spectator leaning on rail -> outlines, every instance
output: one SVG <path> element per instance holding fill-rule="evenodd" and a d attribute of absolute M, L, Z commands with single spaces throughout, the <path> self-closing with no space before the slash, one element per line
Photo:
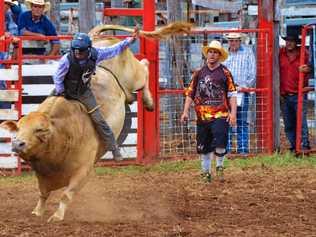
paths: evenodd
<path fill-rule="evenodd" d="M 220 63 L 227 59 L 228 54 L 219 41 L 213 40 L 209 45 L 202 48 L 202 52 L 206 59 L 206 64 L 199 70 L 193 73 L 192 79 L 189 86 L 186 91 L 186 98 L 183 112 L 181 116 L 181 122 L 188 120 L 190 106 L 194 101 L 195 110 L 197 117 L 197 153 L 201 155 L 202 175 L 207 181 L 211 181 L 211 156 L 215 155 L 216 161 L 216 171 L 222 182 L 223 178 L 223 169 L 224 157 L 227 151 L 226 150 L 228 139 L 228 133 L 229 125 L 235 126 L 236 122 L 236 88 L 231 74 L 227 67 Z"/>
<path fill-rule="evenodd" d="M 281 109 L 283 116 L 284 125 L 285 133 L 290 144 L 290 150 L 295 152 L 296 142 L 296 125 L 297 119 L 296 117 L 297 113 L 298 89 L 299 75 L 299 71 L 300 71 L 306 74 L 304 81 L 304 86 L 308 86 L 308 78 L 307 76 L 310 71 L 310 67 L 306 64 L 300 67 L 300 54 L 299 39 L 297 35 L 289 35 L 283 38 L 286 43 L 285 47 L 281 48 L 279 53 L 280 69 L 280 83 L 281 105 Z M 307 94 L 304 94 L 303 103 L 302 131 L 302 150 L 309 150 L 310 148 L 308 129 L 307 122 Z M 306 52 L 305 64 L 308 60 L 308 53 Z"/>
<path fill-rule="evenodd" d="M 15 21 L 14 20 L 14 14 L 12 10 L 13 9 L 16 7 L 18 7 L 18 3 L 19 2 L 10 0 L 6 0 L 4 1 L 5 5 L 5 20 L 6 34 L 14 35 L 18 35 L 18 27 Z"/>
<path fill-rule="evenodd" d="M 18 24 L 19 34 L 25 36 L 43 36 L 41 37 L 50 36 L 57 36 L 56 28 L 44 13 L 50 9 L 50 3 L 43 0 L 26 0 L 26 4 L 27 8 L 32 10 L 23 12 L 19 17 Z M 34 54 L 41 55 L 45 54 L 45 46 L 46 40 L 41 41 L 30 41 L 37 45 L 27 46 L 30 48 L 24 47 L 23 50 L 23 54 Z M 46 55 L 53 56 L 59 54 L 60 46 L 60 40 L 50 40 L 51 46 L 50 52 Z"/>
<path fill-rule="evenodd" d="M 135 41 L 139 34 L 138 28 L 136 27 L 132 36 L 116 44 L 109 47 L 96 48 L 92 47 L 92 42 L 88 35 L 84 33 L 77 33 L 71 43 L 71 51 L 63 56 L 60 60 L 58 68 L 53 78 L 55 85 L 54 95 L 63 95 L 68 99 L 74 99 L 79 101 L 84 104 L 88 111 L 93 111 L 90 115 L 95 125 L 97 130 L 101 137 L 108 146 L 106 150 L 111 150 L 114 158 L 117 161 L 123 159 L 115 139 L 113 132 L 104 119 L 97 106 L 97 103 L 94 95 L 90 87 L 90 81 L 97 64 L 103 60 L 110 59 L 123 52 L 131 43 Z"/>
<path fill-rule="evenodd" d="M 10 9 L 15 5 L 19 4 L 18 3 L 17 1 L 7 0 L 4 1 L 5 23 L 5 35 L 3 38 L 7 37 L 11 37 L 17 35 L 17 26 L 14 22 L 12 13 Z M 9 58 L 10 51 L 10 49 L 8 49 L 9 51 L 7 52 L 0 52 L 0 60 L 4 60 Z M 13 52 L 12 58 L 15 58 L 16 52 L 16 43 L 18 42 L 18 38 L 14 37 L 13 38 L 12 42 L 14 47 Z M 8 102 L 0 102 L 0 109 L 6 109 L 10 108 L 11 104 Z M 0 81 L 0 90 L 4 90 L 7 88 L 6 83 L 5 81 Z M 0 64 L 0 68 L 4 68 L 4 64 Z"/>
<path fill-rule="evenodd" d="M 25 8 L 24 4 L 23 4 L 18 1 L 7 1 L 13 3 L 10 5 L 10 9 L 12 13 L 12 17 L 14 22 L 16 23 L 14 24 L 18 24 L 18 19 L 21 14 L 25 9 Z M 6 0 L 5 2 L 7 2 Z"/>
<path fill-rule="evenodd" d="M 251 48 L 246 46 L 242 44 L 242 40 L 243 36 L 241 33 L 234 33 L 227 33 L 225 36 L 228 41 L 229 49 L 229 55 L 227 60 L 223 64 L 230 70 L 232 74 L 237 87 L 237 129 L 236 127 L 237 135 L 237 153 L 244 154 L 249 153 L 249 134 L 248 115 L 250 95 L 249 92 L 241 92 L 242 89 L 254 88 L 256 81 L 256 62 L 254 54 Z M 233 137 L 232 134 L 232 129 L 230 129 L 229 136 L 229 144 L 228 149 L 231 150 Z"/>

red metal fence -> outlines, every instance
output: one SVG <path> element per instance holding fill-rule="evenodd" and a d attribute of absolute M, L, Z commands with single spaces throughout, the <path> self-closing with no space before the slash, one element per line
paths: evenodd
<path fill-rule="evenodd" d="M 242 92 L 249 92 L 251 100 L 248 116 L 249 136 L 249 155 L 265 153 L 271 153 L 273 150 L 273 124 L 272 71 L 272 54 L 268 43 L 271 38 L 270 30 L 245 30 L 198 31 L 193 31 L 191 35 L 183 37 L 177 37 L 176 42 L 184 47 L 177 50 L 176 54 L 178 58 L 165 52 L 170 52 L 169 48 L 175 46 L 170 42 L 160 43 L 165 45 L 160 49 L 160 90 L 158 91 L 160 108 L 159 114 L 160 144 L 159 155 L 161 158 L 174 157 L 187 157 L 195 154 L 195 138 L 196 126 L 195 115 L 192 108 L 188 124 L 182 125 L 180 119 L 184 104 L 183 87 L 187 86 L 190 80 L 191 70 L 203 63 L 201 51 L 201 48 L 205 42 L 214 39 L 222 41 L 223 45 L 227 47 L 223 34 L 231 32 L 240 32 L 248 35 L 253 44 L 249 44 L 245 47 L 251 47 L 256 51 L 257 73 L 257 82 L 255 88 L 241 91 Z M 231 154 L 237 154 L 236 139 L 236 133 L 233 129 L 230 143 L 232 143 Z M 176 62 L 170 62 L 170 60 L 176 60 Z M 166 68 L 166 64 L 171 66 Z M 178 66 L 173 67 L 174 63 Z M 246 110 L 241 112 L 247 113 Z"/>
<path fill-rule="evenodd" d="M 309 134 L 308 135 L 308 139 L 312 148 L 315 144 L 315 139 L 316 135 L 315 126 L 315 89 L 314 91 L 315 85 L 315 78 L 313 78 L 313 75 L 310 75 L 312 81 L 309 80 L 309 85 L 304 85 L 305 74 L 301 72 L 299 74 L 298 89 L 297 110 L 296 119 L 297 117 L 296 126 L 296 145 L 295 149 L 297 154 L 301 154 L 307 152 L 315 152 L 316 150 L 312 149 L 307 151 L 302 151 L 302 136 L 303 114 L 303 106 L 307 111 L 307 122 Z M 305 64 L 307 39 L 307 37 L 311 32 L 310 36 L 313 38 L 314 42 L 309 42 L 309 47 L 314 50 L 311 56 L 315 58 L 315 48 L 310 44 L 314 44 L 315 40 L 315 25 L 307 25 L 302 28 L 301 40 L 300 57 L 300 65 Z M 304 97 L 308 99 L 304 103 Z M 310 84 L 314 84 L 312 88 Z"/>

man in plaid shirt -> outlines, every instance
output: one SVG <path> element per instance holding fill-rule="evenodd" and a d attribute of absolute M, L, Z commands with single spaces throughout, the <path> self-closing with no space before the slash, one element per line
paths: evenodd
<path fill-rule="evenodd" d="M 246 46 L 241 43 L 243 35 L 240 33 L 234 33 L 236 32 L 225 35 L 228 41 L 229 47 L 229 58 L 223 63 L 231 72 L 237 87 L 238 94 L 237 95 L 237 129 L 236 127 L 237 135 L 237 153 L 241 154 L 245 154 L 249 153 L 249 132 L 248 115 L 250 96 L 249 92 L 242 91 L 243 89 L 247 89 L 255 87 L 256 81 L 256 62 L 254 54 L 251 48 Z M 230 131 L 229 138 L 229 149 L 231 149 L 232 143 L 232 131 Z"/>

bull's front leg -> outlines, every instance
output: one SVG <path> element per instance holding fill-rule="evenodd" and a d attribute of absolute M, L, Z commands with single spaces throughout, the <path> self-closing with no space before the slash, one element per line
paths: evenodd
<path fill-rule="evenodd" d="M 85 168 L 80 170 L 72 177 L 71 178 L 68 186 L 62 194 L 61 200 L 60 200 L 58 209 L 57 210 L 48 220 L 48 222 L 53 222 L 62 221 L 64 218 L 66 210 L 71 201 L 72 201 L 73 197 L 80 189 L 85 183 L 87 181 L 87 177 L 89 173 L 90 169 Z"/>
<path fill-rule="evenodd" d="M 38 216 L 42 216 L 44 213 L 46 209 L 46 200 L 48 199 L 50 192 L 44 191 L 41 190 L 40 193 L 39 199 L 35 208 L 33 209 L 32 214 Z"/>

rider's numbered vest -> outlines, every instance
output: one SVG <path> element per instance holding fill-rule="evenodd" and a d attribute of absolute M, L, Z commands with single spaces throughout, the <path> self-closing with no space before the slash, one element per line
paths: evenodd
<path fill-rule="evenodd" d="M 96 62 L 98 54 L 98 53 L 95 48 L 91 48 L 90 51 L 90 55 L 86 62 L 84 64 L 80 64 L 79 62 L 80 61 L 75 58 L 74 53 L 73 51 L 70 52 L 67 57 L 69 61 L 69 68 L 68 72 L 65 77 L 64 83 L 66 96 L 72 97 L 76 97 L 80 96 L 85 93 L 85 92 L 90 86 L 91 77 L 94 73 L 96 68 Z"/>

